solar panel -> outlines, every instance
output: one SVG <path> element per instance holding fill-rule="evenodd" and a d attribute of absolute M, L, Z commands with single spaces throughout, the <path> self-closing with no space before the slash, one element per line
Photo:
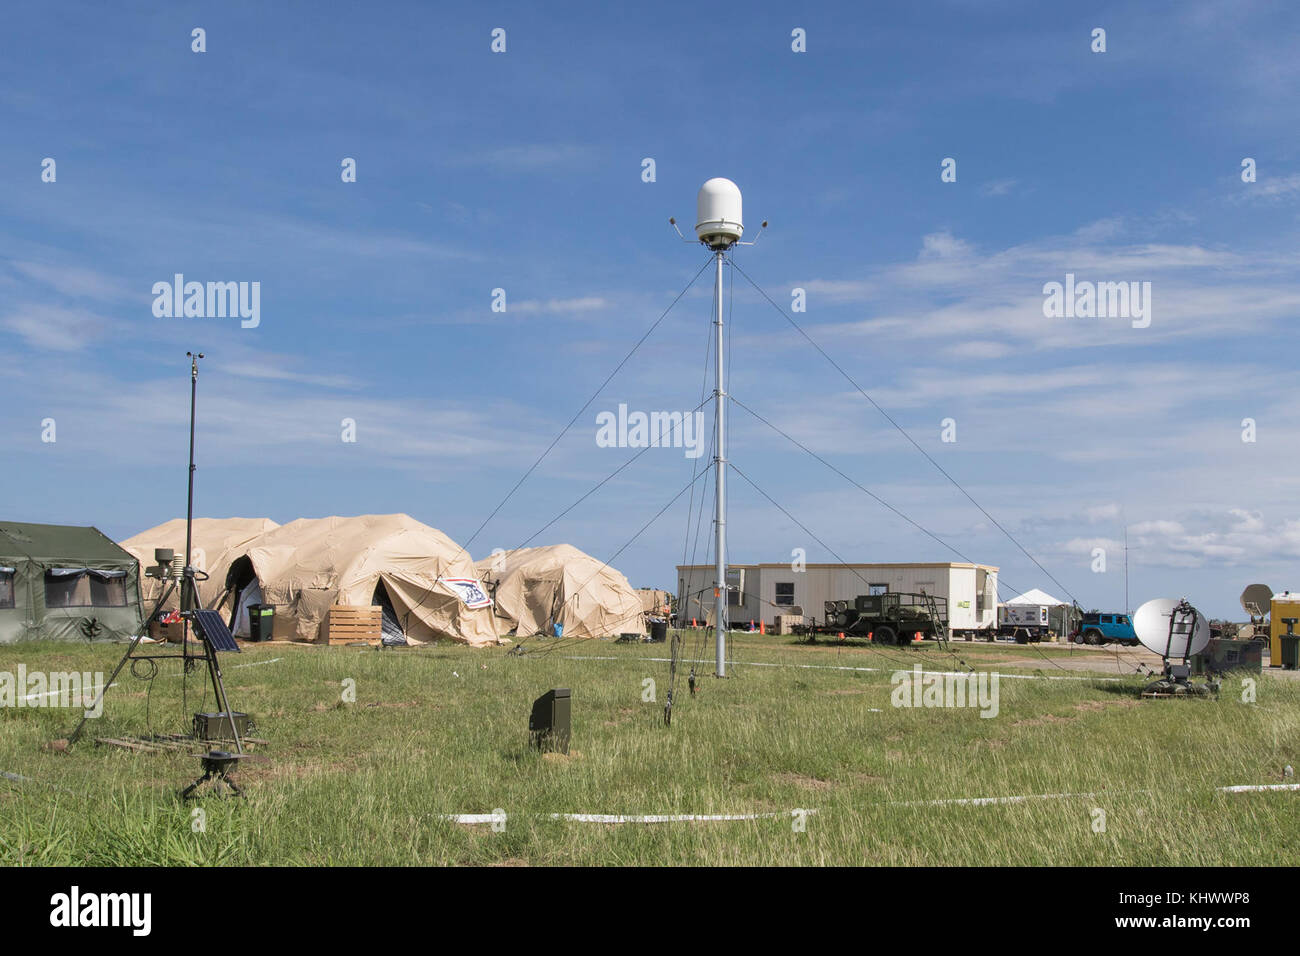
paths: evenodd
<path fill-rule="evenodd" d="M 193 622 L 197 628 L 202 638 L 208 641 L 214 650 L 230 652 L 241 652 L 239 647 L 219 612 L 212 610 L 195 610 L 193 614 Z"/>

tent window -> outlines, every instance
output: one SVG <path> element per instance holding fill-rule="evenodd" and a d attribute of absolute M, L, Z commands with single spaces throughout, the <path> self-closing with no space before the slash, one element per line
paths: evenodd
<path fill-rule="evenodd" d="M 81 568 L 55 568 L 45 571 L 46 608 L 87 607 L 123 607 L 127 606 L 126 593 L 126 572 Z"/>
<path fill-rule="evenodd" d="M 15 568 L 0 568 L 0 608 L 7 609 L 15 608 L 15 601 L 14 582 Z"/>

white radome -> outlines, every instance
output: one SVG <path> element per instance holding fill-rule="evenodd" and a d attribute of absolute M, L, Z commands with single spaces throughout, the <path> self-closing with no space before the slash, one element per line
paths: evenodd
<path fill-rule="evenodd" d="M 741 192 L 734 182 L 721 177 L 706 181 L 698 193 L 697 206 L 698 215 L 695 229 L 699 240 L 714 249 L 726 249 L 740 239 L 743 233 L 742 199 Z"/>

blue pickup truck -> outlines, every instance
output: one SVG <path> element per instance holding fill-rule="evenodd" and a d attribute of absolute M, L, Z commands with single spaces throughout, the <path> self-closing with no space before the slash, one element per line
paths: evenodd
<path fill-rule="evenodd" d="M 1079 626 L 1071 636 L 1073 642 L 1097 645 L 1113 642 L 1136 646 L 1139 642 L 1128 614 L 1108 612 L 1089 612 L 1083 614 Z"/>

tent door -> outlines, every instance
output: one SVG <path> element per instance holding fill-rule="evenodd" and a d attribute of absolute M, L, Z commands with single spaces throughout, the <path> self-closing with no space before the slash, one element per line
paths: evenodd
<path fill-rule="evenodd" d="M 263 596 L 259 580 L 255 578 L 240 591 L 236 604 L 232 632 L 236 637 L 249 638 L 251 633 L 250 629 L 249 610 L 250 605 L 263 603 Z"/>
<path fill-rule="evenodd" d="M 389 645 L 405 645 L 407 640 L 399 618 L 382 579 L 377 582 L 371 603 L 382 607 L 382 643 Z"/>

